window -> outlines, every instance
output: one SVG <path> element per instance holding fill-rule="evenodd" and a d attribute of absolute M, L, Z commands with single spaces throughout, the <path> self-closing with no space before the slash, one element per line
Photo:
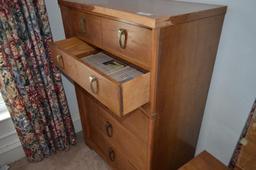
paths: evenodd
<path fill-rule="evenodd" d="M 10 117 L 9 113 L 6 106 L 1 94 L 0 92 L 0 121 L 6 119 Z"/>

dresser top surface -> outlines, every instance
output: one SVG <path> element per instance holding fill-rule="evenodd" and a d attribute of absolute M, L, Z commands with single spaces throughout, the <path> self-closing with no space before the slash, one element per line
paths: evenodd
<path fill-rule="evenodd" d="M 164 0 L 64 0 L 68 2 L 73 2 L 88 5 L 97 5 L 108 8 L 113 9 L 134 13 L 139 15 L 143 15 L 152 18 L 157 18 L 163 16 L 175 16 L 190 13 L 196 12 L 204 10 L 207 10 L 220 7 L 219 5 L 214 5 L 195 3 L 184 2 L 180 1 Z"/>
<path fill-rule="evenodd" d="M 226 6 L 197 3 L 186 2 L 171 0 L 59 0 L 60 3 L 67 4 L 76 4 L 76 6 L 85 7 L 89 10 L 100 13 L 112 15 L 119 15 L 125 17 L 129 16 L 130 18 L 133 14 L 134 17 L 144 18 L 144 20 L 150 20 L 156 25 L 162 22 L 170 21 L 168 25 L 174 24 L 175 20 L 171 24 L 172 19 L 174 20 L 178 17 L 186 22 L 187 19 L 196 17 L 196 19 L 202 17 L 207 17 L 222 14 L 226 12 Z M 177 22 L 182 22 L 181 20 Z"/>

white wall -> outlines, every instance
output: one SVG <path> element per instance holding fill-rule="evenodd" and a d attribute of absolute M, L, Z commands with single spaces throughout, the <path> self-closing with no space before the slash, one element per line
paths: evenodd
<path fill-rule="evenodd" d="M 185 1 L 219 4 L 224 4 L 228 6 L 228 9 L 224 24 L 222 35 L 214 70 L 203 121 L 201 129 L 200 136 L 197 148 L 197 153 L 207 150 L 225 163 L 228 163 L 238 140 L 256 95 L 256 25 L 255 14 L 256 0 L 251 0 L 187 0 Z"/>
<path fill-rule="evenodd" d="M 47 10 L 50 24 L 53 37 L 54 40 L 60 40 L 65 39 L 64 29 L 63 26 L 60 10 L 58 5 L 57 0 L 45 0 Z M 67 98 L 69 107 L 74 124 L 76 132 L 78 132 L 82 130 L 80 119 L 78 106 L 77 101 L 75 94 L 75 91 L 73 83 L 67 78 L 64 76 L 62 76 L 62 79 Z"/>
<path fill-rule="evenodd" d="M 256 96 L 256 45 L 256 26 L 254 9 L 256 5 L 256 0 L 238 0 L 234 1 L 230 0 L 186 0 L 186 1 L 229 5 L 225 21 L 222 35 L 218 53 L 208 98 L 198 144 L 197 149 L 197 153 L 207 150 L 223 162 L 227 164 L 228 163 L 245 122 L 253 102 Z M 60 39 L 64 38 L 63 28 L 59 9 L 57 5 L 57 1 L 45 0 L 47 7 L 53 34 L 55 39 Z M 73 85 L 68 80 L 64 79 L 64 85 L 68 98 L 70 109 L 75 119 L 79 119 L 77 105 L 75 98 Z"/>

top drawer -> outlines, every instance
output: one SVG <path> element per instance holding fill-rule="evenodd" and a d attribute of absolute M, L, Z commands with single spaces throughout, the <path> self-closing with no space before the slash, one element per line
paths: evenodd
<path fill-rule="evenodd" d="M 123 57 L 125 59 L 132 62 L 145 68 L 150 68 L 151 62 L 151 51 L 152 41 L 151 30 L 149 29 L 129 24 L 104 18 L 102 18 L 102 47 L 108 51 L 109 51 Z"/>
<path fill-rule="evenodd" d="M 71 22 L 73 26 L 73 30 L 75 35 L 84 40 L 90 43 L 100 47 L 101 45 L 102 38 L 101 37 L 101 19 L 100 17 L 89 14 L 83 13 L 77 11 L 73 11 L 73 9 L 71 13 L 70 11 L 71 18 Z"/>
<path fill-rule="evenodd" d="M 102 48 L 109 52 L 113 54 L 145 69 L 149 69 L 151 65 L 152 43 L 152 30 L 144 27 L 137 26 L 130 24 L 110 19 L 104 17 L 82 12 L 69 8 L 62 7 L 62 15 L 66 33 L 66 35 L 71 35 L 76 36 L 83 40 L 100 48 Z"/>
<path fill-rule="evenodd" d="M 120 117 L 134 110 L 144 104 L 149 102 L 149 85 L 150 73 L 148 72 L 142 74 L 130 80 L 122 82 L 118 82 L 112 79 L 106 75 L 98 71 L 82 61 L 82 58 L 88 55 L 93 54 L 97 52 L 95 49 L 84 42 L 76 38 L 70 38 L 70 39 L 59 41 L 51 45 L 51 50 L 53 54 L 54 61 L 59 68 L 67 75 L 73 80 L 87 91 L 112 111 Z"/>

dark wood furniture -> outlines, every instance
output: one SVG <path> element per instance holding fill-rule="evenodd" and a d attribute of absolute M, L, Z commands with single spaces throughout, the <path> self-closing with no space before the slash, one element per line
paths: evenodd
<path fill-rule="evenodd" d="M 162 170 L 176 169 L 193 158 L 199 133 L 219 40 L 226 8 L 225 6 L 211 5 L 171 1 L 129 0 L 131 1 L 117 0 L 104 1 L 96 0 L 59 0 L 67 40 L 63 40 L 55 43 L 51 46 L 54 60 L 58 67 L 75 82 L 76 91 L 84 133 L 86 143 L 100 155 L 115 169 L 148 169 Z M 118 59 L 131 65 L 142 71 L 142 75 L 126 82 L 122 83 L 117 82 L 86 64 L 81 62 L 81 57 L 97 53 L 99 51 L 104 51 Z M 91 86 L 92 75 L 97 81 L 97 93 Z"/>
<path fill-rule="evenodd" d="M 184 165 L 180 168 L 178 169 L 181 170 L 228 170 L 228 168 L 213 156 L 207 152 L 205 151 L 201 153 L 196 157 Z"/>

